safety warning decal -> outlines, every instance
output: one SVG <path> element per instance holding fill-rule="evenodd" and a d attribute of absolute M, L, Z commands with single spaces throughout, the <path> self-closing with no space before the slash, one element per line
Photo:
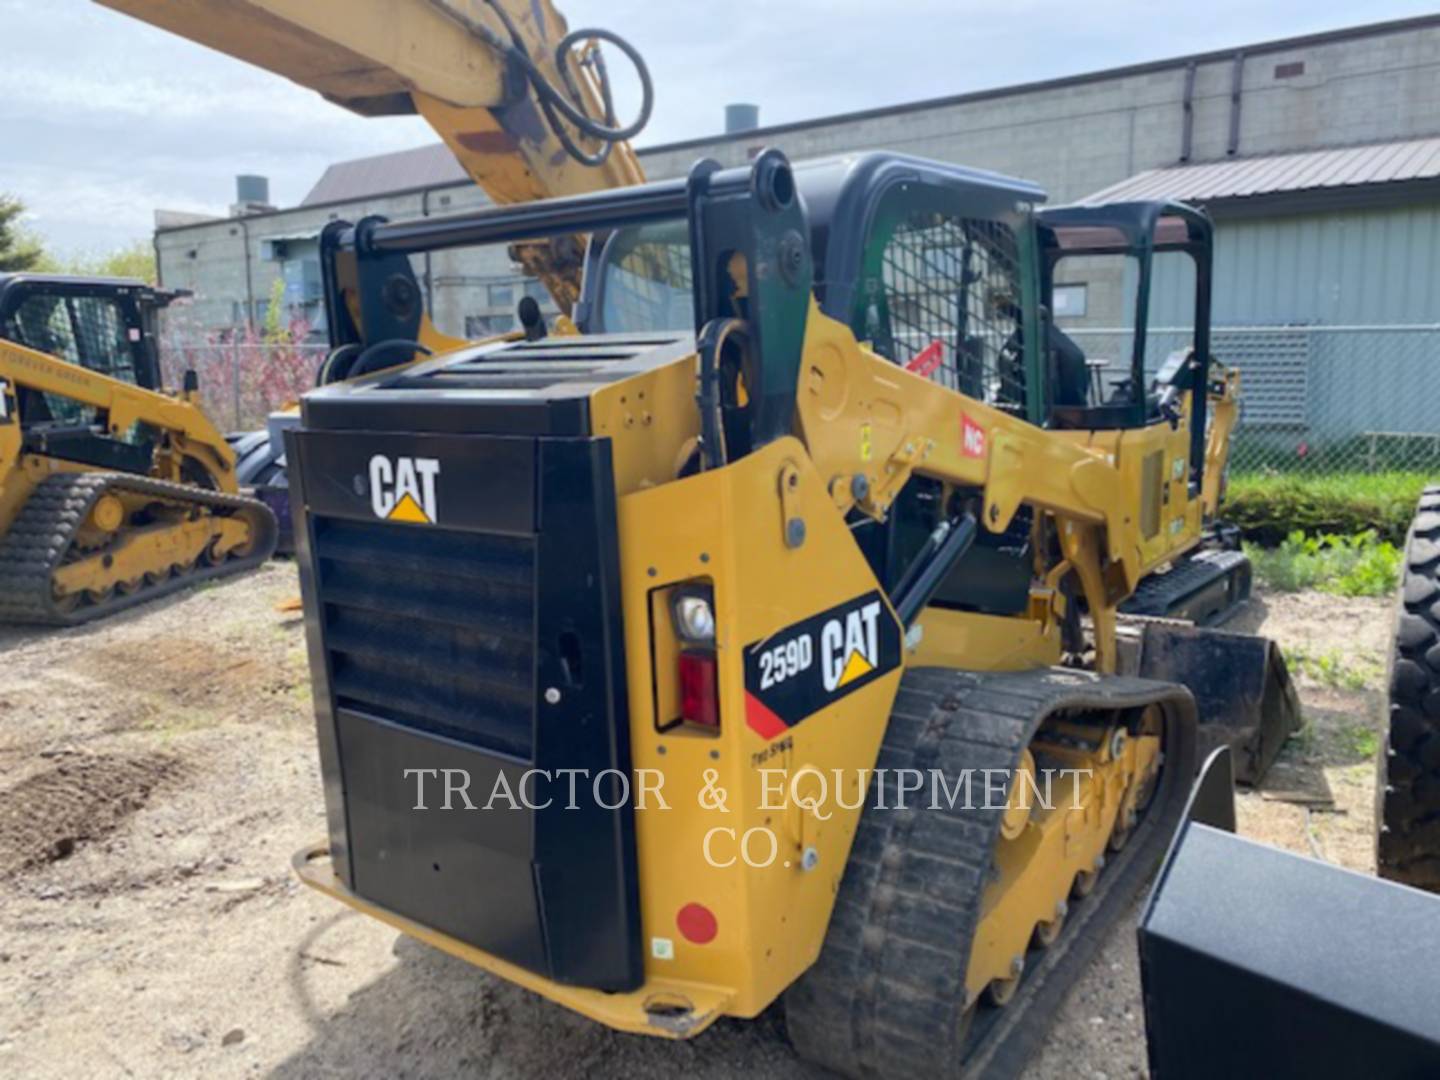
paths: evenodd
<path fill-rule="evenodd" d="M 905 366 L 907 370 L 923 377 L 930 377 L 940 366 L 944 357 L 944 348 L 942 342 L 935 340 L 915 354 Z"/>
<path fill-rule="evenodd" d="M 8 380 L 0 378 L 0 425 L 12 423 L 14 419 L 14 412 L 13 401 Z"/>
<path fill-rule="evenodd" d="M 746 724 L 767 740 L 776 738 L 812 714 L 894 670 L 901 663 L 901 628 L 876 590 L 791 625 L 745 647 Z"/>

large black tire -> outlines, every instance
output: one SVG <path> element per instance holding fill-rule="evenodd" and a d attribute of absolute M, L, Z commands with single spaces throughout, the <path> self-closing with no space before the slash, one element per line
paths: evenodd
<path fill-rule="evenodd" d="M 1389 724 L 1379 752 L 1377 772 L 1377 864 L 1379 876 L 1440 893 L 1440 485 L 1425 489 L 1406 541 L 1389 682 Z"/>

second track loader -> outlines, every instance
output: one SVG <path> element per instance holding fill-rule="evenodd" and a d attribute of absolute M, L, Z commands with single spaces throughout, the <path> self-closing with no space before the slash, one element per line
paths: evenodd
<path fill-rule="evenodd" d="M 153 337 L 155 312 L 172 298 L 137 281 L 28 275 L 0 276 L 0 621 L 62 625 L 85 622 L 209 578 L 238 572 L 262 563 L 275 548 L 276 519 L 263 504 L 239 495 L 234 476 L 235 455 L 201 408 L 192 372 L 179 392 L 163 392 Z"/>

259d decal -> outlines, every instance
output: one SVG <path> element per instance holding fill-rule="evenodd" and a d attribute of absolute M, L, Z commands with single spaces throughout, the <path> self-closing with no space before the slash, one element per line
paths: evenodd
<path fill-rule="evenodd" d="M 791 625 L 745 647 L 746 716 L 748 726 L 767 739 L 774 739 L 813 713 L 895 669 L 901 661 L 901 630 L 877 590 Z"/>

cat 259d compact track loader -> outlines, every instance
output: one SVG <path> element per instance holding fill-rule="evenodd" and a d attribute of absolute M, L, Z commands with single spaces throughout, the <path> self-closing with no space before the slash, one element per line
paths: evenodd
<path fill-rule="evenodd" d="M 875 153 L 795 166 L 771 150 L 740 170 L 700 163 L 685 180 L 409 223 L 331 223 L 321 241 L 333 345 L 419 352 L 426 329 L 409 257 L 419 251 L 590 234 L 576 326 L 456 348 L 310 392 L 287 440 L 330 840 L 296 858 L 302 879 L 348 904 L 621 1031 L 693 1037 L 722 1015 L 753 1017 L 783 995 L 790 1037 L 803 1055 L 852 1076 L 947 1075 L 1018 1068 L 1069 985 L 1155 865 L 1178 819 L 1207 719 L 1184 684 L 1145 677 L 1154 622 L 1123 662 L 1117 609 L 1147 573 L 1194 548 L 1217 487 L 1212 438 L 1237 386 L 1209 356 L 1210 223 L 1201 212 L 1166 202 L 1047 212 L 1033 184 L 918 159 Z M 1104 389 L 1049 325 L 1047 300 L 1061 262 L 1104 250 L 1130 258 L 1143 283 L 1157 251 L 1187 256 L 1197 277 L 1194 342 L 1152 378 L 1138 349 L 1128 379 Z M 1222 683 L 1232 635 L 1215 635 L 1204 650 L 1169 650 L 1165 664 L 1210 657 L 1184 680 Z M 1023 793 L 1065 768 L 1083 776 L 1071 800 L 1039 807 Z M 661 782 L 666 805 L 623 797 L 644 776 Z M 999 777 L 996 797 L 957 797 L 980 773 Z M 473 797 L 442 811 L 427 775 Z M 776 779 L 796 797 L 773 804 Z"/>
<path fill-rule="evenodd" d="M 1210 222 L 1190 208 L 1157 202 L 1043 212 L 1033 184 L 910 158 L 878 154 L 792 167 L 773 151 L 732 172 L 702 163 L 687 181 L 642 186 L 627 140 L 648 112 L 648 79 L 633 50 L 608 32 L 571 30 L 545 0 L 356 0 L 343 18 L 305 0 L 102 0 L 114 7 L 275 71 L 365 115 L 419 111 L 498 204 L 491 212 L 410 223 L 331 223 L 320 237 L 332 354 L 286 441 L 330 838 L 296 860 L 303 880 L 356 907 L 614 1028 L 669 1037 L 696 1036 L 721 1015 L 753 1017 L 783 994 L 790 1036 L 803 1055 L 854 1076 L 1009 1072 L 1043 1034 L 1058 1001 L 1159 858 L 1193 771 L 1197 739 L 1237 744 L 1261 767 L 1294 721 L 1280 663 L 1267 642 L 1119 613 L 1147 575 L 1169 569 L 1131 611 L 1207 619 L 1244 588 L 1243 560 L 1191 560 L 1216 509 L 1238 382 L 1209 357 Z M 551 330 L 522 308 L 524 332 L 474 345 L 442 335 L 428 318 L 411 259 L 427 252 L 493 242 L 547 284 L 564 315 Z M 1078 257 L 1128 260 L 1139 282 L 1135 345 L 1112 387 L 1048 318 L 1059 266 Z M 1196 280 L 1193 348 L 1149 364 L 1143 322 L 1154 255 L 1191 260 Z M 594 37 L 635 58 L 646 101 L 635 125 L 619 126 Z M 1035 807 L 1026 790 L 1067 768 L 1085 777 L 1071 804 Z M 425 810 L 424 777 L 441 777 L 456 806 Z M 669 805 L 623 796 L 645 778 L 663 780 Z M 456 788 L 481 805 L 498 786 L 521 800 L 467 812 Z M 962 792 L 977 773 L 998 778 L 998 792 Z M 800 796 L 769 807 L 777 777 Z"/>
<path fill-rule="evenodd" d="M 201 409 L 194 379 L 177 393 L 163 392 L 153 338 L 155 312 L 174 296 L 135 281 L 23 274 L 0 277 L 0 621 L 66 625 L 85 622 L 202 580 L 258 566 L 274 549 L 276 526 L 266 506 L 237 494 L 233 453 Z"/>

